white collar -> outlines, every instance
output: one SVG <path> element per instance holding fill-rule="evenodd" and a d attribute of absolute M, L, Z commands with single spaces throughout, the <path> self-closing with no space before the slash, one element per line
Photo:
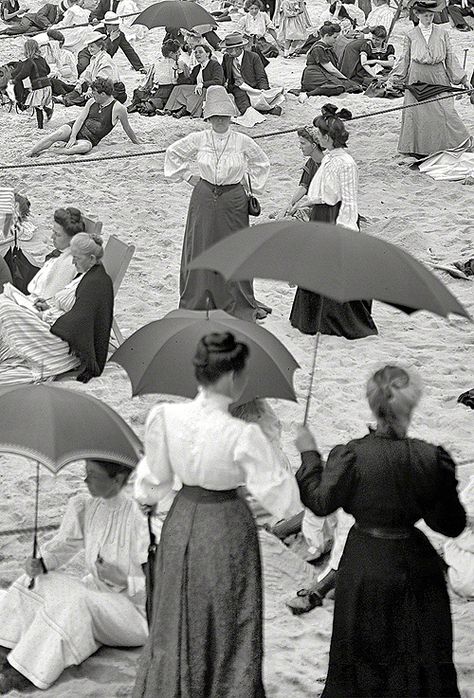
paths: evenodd
<path fill-rule="evenodd" d="M 203 386 L 198 386 L 198 394 L 194 401 L 204 404 L 219 408 L 223 411 L 228 412 L 229 405 L 235 400 L 225 395 L 213 391 Z"/>
<path fill-rule="evenodd" d="M 206 68 L 208 64 L 210 59 L 208 59 L 205 63 L 201 64 L 200 65 L 201 72 Z"/>

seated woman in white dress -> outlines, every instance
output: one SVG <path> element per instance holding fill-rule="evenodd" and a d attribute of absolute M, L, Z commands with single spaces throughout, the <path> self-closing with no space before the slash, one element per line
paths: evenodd
<path fill-rule="evenodd" d="M 86 464 L 86 483 L 90 494 L 79 494 L 70 499 L 58 533 L 41 549 L 42 559 L 28 559 L 25 565 L 26 575 L 21 576 L 0 598 L 0 645 L 11 650 L 0 670 L 0 693 L 23 687 L 30 682 L 40 689 L 47 690 L 68 666 L 81 664 L 102 645 L 131 647 L 144 645 L 148 634 L 145 612 L 145 580 L 141 565 L 146 562 L 149 539 L 146 520 L 133 500 L 124 494 L 123 489 L 131 472 L 130 468 L 110 462 L 89 460 Z M 80 552 L 84 552 L 86 573 L 82 579 L 58 570 Z M 30 591 L 29 583 L 34 576 L 34 588 Z"/>
<path fill-rule="evenodd" d="M 47 302 L 39 300 L 32 302 L 26 295 L 23 303 L 1 303 L 0 308 L 0 382 L 33 382 L 60 374 L 79 367 L 78 381 L 85 382 L 102 373 L 106 361 L 113 314 L 113 289 L 112 282 L 102 265 L 103 248 L 101 236 L 78 233 L 71 242 L 71 254 L 78 274 L 68 285 Z"/>
<path fill-rule="evenodd" d="M 471 476 L 469 482 L 460 495 L 460 499 L 466 510 L 467 514 L 467 525 L 465 530 L 456 538 L 447 540 L 444 545 L 444 558 L 448 568 L 447 572 L 450 585 L 453 590 L 460 596 L 470 600 L 474 600 L 474 476 Z"/>

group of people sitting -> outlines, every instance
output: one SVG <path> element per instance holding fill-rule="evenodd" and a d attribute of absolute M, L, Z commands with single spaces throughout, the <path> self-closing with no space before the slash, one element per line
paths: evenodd
<path fill-rule="evenodd" d="M 103 241 L 99 235 L 86 233 L 86 220 L 77 208 L 57 209 L 54 214 L 52 241 L 54 249 L 46 255 L 44 264 L 31 279 L 22 293 L 16 278 L 5 282 L 0 297 L 0 382 L 32 382 L 49 379 L 70 371 L 77 371 L 77 381 L 86 382 L 102 373 L 107 359 L 113 317 L 114 297 L 112 283 L 102 263 L 104 252 Z M 15 211 L 11 220 L 13 226 L 19 211 Z"/>

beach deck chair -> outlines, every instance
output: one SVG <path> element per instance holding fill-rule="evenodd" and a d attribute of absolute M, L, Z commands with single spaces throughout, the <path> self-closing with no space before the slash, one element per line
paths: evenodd
<path fill-rule="evenodd" d="M 114 293 L 116 297 L 135 250 L 135 246 L 121 241 L 115 236 L 111 235 L 106 244 L 104 250 L 103 264 L 113 283 Z M 124 338 L 114 317 L 112 325 L 112 332 L 118 347 L 123 343 Z"/>
<path fill-rule="evenodd" d="M 100 221 L 95 221 L 88 217 L 84 215 L 85 230 L 89 235 L 96 234 L 101 234 L 103 223 Z"/>

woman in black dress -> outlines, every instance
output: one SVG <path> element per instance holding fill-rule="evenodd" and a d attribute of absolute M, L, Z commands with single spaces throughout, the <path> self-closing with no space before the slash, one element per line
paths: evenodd
<path fill-rule="evenodd" d="M 387 30 L 382 25 L 372 28 L 369 38 L 365 37 L 356 39 L 347 44 L 344 50 L 340 66 L 341 72 L 350 79 L 367 87 L 375 77 L 388 76 L 395 63 L 395 50 L 392 44 L 386 44 L 387 36 Z M 379 66 L 380 72 L 376 72 L 375 66 Z"/>
<path fill-rule="evenodd" d="M 355 517 L 356 522 L 350 531 L 338 571 L 329 666 L 323 698 L 460 698 L 452 656 L 452 629 L 449 599 L 440 559 L 427 538 L 415 525 L 421 518 L 432 529 L 446 536 L 457 537 L 465 528 L 466 516 L 458 497 L 454 462 L 443 448 L 406 435 L 413 411 L 422 392 L 416 378 L 400 367 L 386 366 L 369 378 L 366 397 L 377 422 L 377 428 L 366 436 L 333 448 L 324 469 L 312 435 L 302 426 L 296 445 L 302 454 L 302 464 L 296 475 L 303 504 L 319 516 L 326 516 L 341 507 Z"/>
<path fill-rule="evenodd" d="M 308 221 L 310 216 L 311 208 L 299 209 L 294 210 L 295 205 L 299 202 L 302 197 L 306 195 L 310 184 L 321 162 L 323 154 L 316 137 L 315 130 L 311 127 L 304 127 L 297 130 L 297 134 L 300 148 L 304 156 L 308 158 L 304 164 L 298 186 L 291 199 L 285 211 L 285 215 L 293 215 L 300 220 Z"/>
<path fill-rule="evenodd" d="M 314 118 L 314 122 L 320 147 L 326 151 L 319 168 L 311 180 L 307 196 L 300 198 L 294 209 L 312 205 L 310 220 L 338 224 L 358 232 L 358 169 L 346 146 L 349 135 L 341 119 L 330 114 Z M 371 301 L 359 300 L 342 303 L 298 287 L 290 315 L 291 324 L 305 334 L 315 334 L 319 331 L 323 334 L 341 336 L 350 339 L 356 339 L 379 333 L 371 316 Z"/>

